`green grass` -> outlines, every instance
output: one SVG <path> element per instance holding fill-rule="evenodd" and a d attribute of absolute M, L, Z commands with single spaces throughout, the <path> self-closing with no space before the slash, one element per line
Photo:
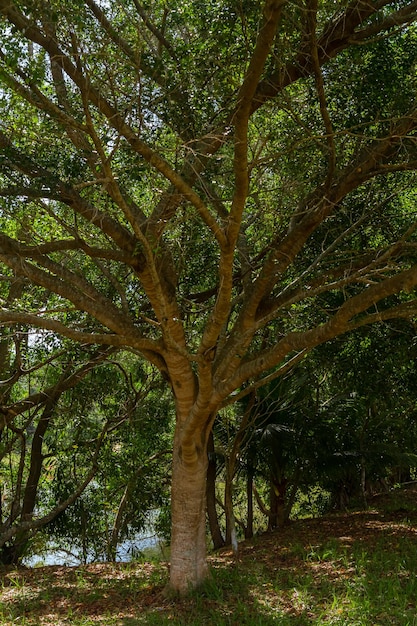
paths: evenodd
<path fill-rule="evenodd" d="M 200 591 L 181 601 L 168 600 L 162 592 L 168 578 L 167 565 L 160 563 L 100 564 L 74 568 L 52 567 L 3 571 L 0 593 L 0 624 L 95 626 L 99 625 L 212 626 L 329 626 L 417 626 L 417 488 L 410 488 L 375 501 L 369 511 L 295 522 L 281 531 L 266 535 L 241 545 L 239 559 L 235 560 L 229 551 L 211 557 L 211 575 Z"/>

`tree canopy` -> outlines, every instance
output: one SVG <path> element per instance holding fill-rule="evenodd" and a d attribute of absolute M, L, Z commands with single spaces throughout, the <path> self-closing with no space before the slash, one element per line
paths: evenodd
<path fill-rule="evenodd" d="M 284 2 L 190 0 L 169 6 L 164 2 L 72 0 L 43 2 L 0 0 L 1 25 L 0 68 L 0 250 L 2 303 L 0 321 L 6 333 L 27 325 L 80 342 L 125 348 L 155 366 L 171 386 L 177 415 L 173 463 L 172 496 L 173 519 L 171 585 L 180 592 L 199 583 L 205 576 L 205 482 L 207 439 L 218 410 L 286 371 L 314 347 L 365 324 L 415 316 L 417 283 L 415 189 L 417 111 L 416 106 L 417 2 L 374 0 Z M 19 299 L 8 299 L 9 287 L 17 281 L 22 285 Z"/>

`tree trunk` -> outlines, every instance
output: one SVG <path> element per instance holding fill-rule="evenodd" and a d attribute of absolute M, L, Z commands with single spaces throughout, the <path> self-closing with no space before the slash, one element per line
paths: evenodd
<path fill-rule="evenodd" d="M 363 502 L 365 509 L 369 508 L 368 507 L 366 489 L 366 464 L 364 456 L 361 456 L 360 465 L 360 484 L 361 494 Z"/>
<path fill-rule="evenodd" d="M 216 502 L 216 495 L 215 491 L 216 487 L 216 463 L 213 434 L 211 432 L 208 439 L 208 458 L 207 481 L 206 487 L 207 511 L 209 526 L 214 549 L 216 550 L 224 546 L 225 542 L 221 532 L 217 513 Z"/>
<path fill-rule="evenodd" d="M 50 402 L 51 406 L 46 408 L 40 420 L 33 436 L 31 451 L 29 475 L 26 484 L 20 516 L 22 522 L 29 521 L 32 517 L 36 502 L 39 482 L 43 466 L 42 445 L 44 436 L 50 422 L 53 406 L 55 403 L 51 400 Z M 17 534 L 13 539 L 11 545 L 7 546 L 3 546 L 0 558 L 0 562 L 4 564 L 11 564 L 16 565 L 20 564 L 26 548 L 28 540 L 31 534 L 31 529 Z M 25 455 L 25 450 L 22 450 L 22 454 Z"/>
<path fill-rule="evenodd" d="M 228 459 L 226 466 L 225 495 L 224 495 L 226 530 L 226 545 L 231 545 L 235 555 L 237 555 L 238 549 L 238 545 L 236 531 L 236 527 L 233 504 L 233 489 L 234 467 L 233 459 Z"/>
<path fill-rule="evenodd" d="M 284 477 L 280 481 L 271 479 L 270 492 L 270 513 L 268 529 L 270 531 L 285 525 L 286 519 L 286 509 L 287 481 Z"/>
<path fill-rule="evenodd" d="M 16 545 L 17 544 L 13 544 L 9 546 L 5 545 L 0 548 L 0 565 L 10 565 L 17 566 L 19 563 L 21 555 L 20 546 Z"/>
<path fill-rule="evenodd" d="M 180 436 L 176 436 L 174 445 L 171 498 L 172 519 L 170 586 L 171 590 L 183 596 L 188 591 L 197 587 L 205 580 L 208 572 L 206 557 L 206 487 L 207 465 L 207 444 L 197 446 L 195 458 L 192 462 L 185 463 L 181 454 Z"/>
<path fill-rule="evenodd" d="M 43 466 L 43 457 L 42 452 L 43 440 L 50 423 L 54 408 L 59 398 L 59 394 L 49 400 L 34 432 L 31 449 L 30 462 L 30 469 L 25 489 L 21 515 L 22 521 L 28 521 L 32 516 L 35 508 L 39 482 Z"/>
<path fill-rule="evenodd" d="M 249 539 L 253 538 L 253 471 L 251 468 L 247 470 L 246 494 L 247 496 L 247 522 L 245 530 L 245 538 Z"/>

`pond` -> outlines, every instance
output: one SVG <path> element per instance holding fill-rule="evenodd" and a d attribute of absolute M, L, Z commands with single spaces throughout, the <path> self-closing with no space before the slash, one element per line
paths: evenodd
<path fill-rule="evenodd" d="M 156 552 L 159 556 L 163 556 L 162 548 L 164 543 L 156 536 L 145 536 L 139 535 L 131 539 L 127 540 L 121 543 L 117 549 L 116 558 L 116 562 L 127 562 L 137 558 L 138 555 L 149 551 Z M 78 557 L 76 552 L 71 550 L 71 546 L 66 550 L 58 549 L 52 545 L 41 554 L 33 555 L 22 560 L 22 564 L 28 567 L 33 567 L 47 565 L 56 565 L 71 566 L 80 565 L 82 561 L 81 557 Z M 91 554 L 91 558 L 86 557 L 88 562 L 92 562 L 95 560 Z"/>
<path fill-rule="evenodd" d="M 153 522 L 156 514 L 152 512 L 144 529 L 136 534 L 120 543 L 117 549 L 116 558 L 116 562 L 128 562 L 145 553 L 152 553 L 152 557 L 164 558 L 164 550 L 165 544 L 163 540 L 156 535 Z M 42 553 L 36 554 L 26 558 L 21 562 L 28 567 L 33 567 L 47 565 L 75 566 L 83 563 L 82 552 L 79 545 L 68 545 L 66 549 L 59 548 L 51 542 Z M 89 555 L 87 552 L 87 562 L 101 561 L 105 558 L 98 558 L 92 551 Z"/>

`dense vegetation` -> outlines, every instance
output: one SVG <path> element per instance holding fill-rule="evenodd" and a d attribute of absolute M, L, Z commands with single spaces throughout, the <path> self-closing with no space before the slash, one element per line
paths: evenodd
<path fill-rule="evenodd" d="M 414 326 L 417 313 L 416 196 L 416 5 L 405 0 L 362 0 L 317 2 L 190 0 L 168 6 L 165 1 L 0 0 L 0 325 L 0 454 L 1 458 L 0 561 L 17 564 L 44 536 L 77 550 L 83 560 L 116 557 L 118 544 L 144 527 L 148 510 L 159 511 L 159 532 L 171 538 L 170 587 L 180 595 L 206 579 L 206 509 L 214 545 L 235 544 L 239 533 L 249 538 L 259 527 L 279 528 L 317 492 L 315 507 L 344 507 L 357 496 L 366 504 L 370 492 L 413 477 L 416 419 Z"/>

